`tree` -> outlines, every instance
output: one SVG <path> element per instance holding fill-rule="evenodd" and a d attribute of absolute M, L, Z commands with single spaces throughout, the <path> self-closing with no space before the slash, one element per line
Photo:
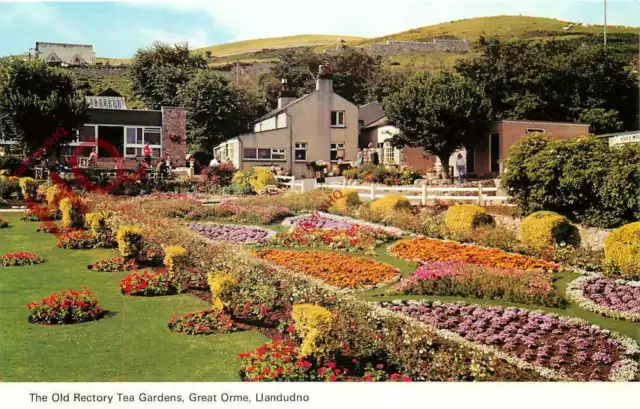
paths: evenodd
<path fill-rule="evenodd" d="M 203 151 L 210 152 L 218 143 L 242 133 L 249 131 L 251 121 L 256 118 L 266 110 L 259 104 L 256 96 L 233 86 L 225 76 L 217 71 L 204 69 L 197 71 L 192 79 L 186 84 L 180 87 L 177 98 L 181 106 L 187 108 L 188 143 L 198 146 Z"/>
<path fill-rule="evenodd" d="M 456 71 L 475 82 L 481 87 L 491 108 L 490 119 L 518 119 L 575 122 L 588 120 L 596 134 L 638 128 L 638 80 L 628 71 L 628 62 L 623 54 L 612 52 L 601 46 L 583 46 L 577 43 L 564 41 L 552 41 L 547 43 L 513 42 L 502 42 L 496 39 L 488 40 L 481 38 L 477 47 L 481 54 L 470 60 L 463 60 L 457 63 Z"/>
<path fill-rule="evenodd" d="M 458 149 L 480 142 L 486 125 L 487 111 L 481 92 L 474 84 L 463 77 L 444 71 L 439 73 L 421 73 L 413 75 L 401 90 L 384 99 L 384 109 L 391 123 L 399 129 L 400 133 L 392 138 L 391 143 L 399 148 L 406 145 L 413 147 L 422 147 L 426 152 L 437 156 L 443 165 L 445 176 L 449 176 L 448 164 L 450 156 Z"/>
<path fill-rule="evenodd" d="M 27 152 L 35 152 L 48 146 L 47 140 L 60 126 L 66 130 L 66 135 L 57 134 L 57 142 L 53 149 L 59 151 L 61 144 L 70 141 L 74 136 L 72 129 L 77 129 L 85 123 L 87 106 L 83 95 L 74 89 L 73 80 L 69 73 L 60 69 L 47 66 L 45 62 L 38 60 L 27 62 L 14 59 L 6 63 L 0 63 L 0 133 L 19 142 Z"/>
<path fill-rule="evenodd" d="M 151 47 L 138 50 L 130 71 L 133 93 L 151 109 L 158 109 L 162 106 L 179 106 L 178 89 L 187 82 L 197 69 L 206 67 L 206 61 L 202 55 L 191 54 L 187 43 L 171 45 L 155 41 Z"/>

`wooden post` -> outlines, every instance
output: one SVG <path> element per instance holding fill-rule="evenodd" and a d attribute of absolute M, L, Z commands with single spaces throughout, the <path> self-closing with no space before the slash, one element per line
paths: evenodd
<path fill-rule="evenodd" d="M 428 185 L 424 184 L 422 186 L 422 205 L 425 206 L 427 205 L 427 186 Z"/>
<path fill-rule="evenodd" d="M 291 180 L 291 190 L 294 191 L 295 191 L 295 176 L 292 175 Z"/>
<path fill-rule="evenodd" d="M 484 206 L 484 196 L 482 188 L 482 184 L 480 183 L 478 183 L 479 195 L 479 202 L 478 200 L 479 206 Z"/>
<path fill-rule="evenodd" d="M 375 185 L 373 182 L 371 185 L 371 199 L 372 201 L 375 200 Z"/>

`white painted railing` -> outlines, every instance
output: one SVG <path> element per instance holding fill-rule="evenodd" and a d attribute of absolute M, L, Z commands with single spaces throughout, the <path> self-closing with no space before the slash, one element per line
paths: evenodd
<path fill-rule="evenodd" d="M 374 200 L 388 195 L 402 193 L 411 203 L 426 205 L 430 201 L 456 201 L 476 203 L 480 205 L 491 204 L 508 204 L 509 196 L 497 196 L 498 189 L 494 187 L 484 187 L 480 184 L 476 187 L 444 187 L 421 185 L 423 186 L 391 186 L 371 184 L 372 185 L 347 185 L 345 179 L 341 184 L 335 183 L 322 184 L 321 187 L 336 190 L 348 188 L 349 189 L 357 190 L 361 199 Z M 277 176 L 278 182 L 280 186 L 285 186 L 293 190 L 302 192 L 314 189 L 319 187 L 315 179 L 310 179 L 296 180 L 295 177 Z M 461 195 L 451 195 L 447 193 L 464 193 Z"/>

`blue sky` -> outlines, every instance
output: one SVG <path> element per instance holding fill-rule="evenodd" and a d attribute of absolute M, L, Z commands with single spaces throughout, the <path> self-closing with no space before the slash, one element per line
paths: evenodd
<path fill-rule="evenodd" d="M 131 57 L 138 48 L 148 45 L 155 40 L 170 42 L 187 41 L 194 48 L 238 40 L 300 34 L 331 34 L 373 37 L 458 19 L 503 14 L 551 17 L 563 20 L 601 24 L 603 17 L 603 0 L 305 0 L 138 0 L 127 2 L 4 2 L 0 0 L 0 56 L 24 53 L 38 41 L 94 44 L 97 56 L 117 58 Z M 640 0 L 608 0 L 608 24 L 640 26 Z"/>

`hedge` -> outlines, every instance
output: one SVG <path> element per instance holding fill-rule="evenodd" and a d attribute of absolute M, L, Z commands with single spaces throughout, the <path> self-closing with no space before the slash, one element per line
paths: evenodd
<path fill-rule="evenodd" d="M 511 148 L 505 161 L 506 170 L 502 177 L 503 183 L 507 192 L 512 198 L 520 214 L 525 215 L 544 210 L 556 212 L 584 225 L 605 228 L 617 227 L 640 219 L 640 146 L 627 145 L 609 148 L 607 141 L 593 137 L 580 137 L 563 140 L 556 140 L 544 135 L 532 134 L 523 137 Z"/>
<path fill-rule="evenodd" d="M 604 247 L 606 261 L 614 265 L 622 276 L 632 278 L 640 275 L 640 222 L 636 222 L 624 226 L 611 232 L 605 240 Z"/>
<path fill-rule="evenodd" d="M 535 249 L 541 249 L 563 244 L 568 245 L 578 245 L 580 242 L 580 236 L 577 228 L 571 224 L 567 218 L 556 213 L 547 211 L 541 211 L 533 214 L 524 219 L 520 225 L 520 238 L 523 244 Z"/>

